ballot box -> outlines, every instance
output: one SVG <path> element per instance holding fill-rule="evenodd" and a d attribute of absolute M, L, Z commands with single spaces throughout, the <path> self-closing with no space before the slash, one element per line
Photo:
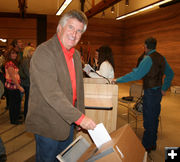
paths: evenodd
<path fill-rule="evenodd" d="M 127 124 L 115 131 L 110 134 L 112 140 L 104 144 L 99 148 L 95 148 L 97 147 L 93 144 L 89 147 L 77 161 L 80 162 L 146 162 L 147 160 L 147 153 L 144 148 L 140 141 L 134 132 L 128 124 Z"/>

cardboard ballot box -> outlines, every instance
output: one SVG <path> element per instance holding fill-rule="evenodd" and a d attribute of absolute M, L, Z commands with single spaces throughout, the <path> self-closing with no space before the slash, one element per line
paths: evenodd
<path fill-rule="evenodd" d="M 104 162 L 146 162 L 147 160 L 147 154 L 141 142 L 128 124 L 127 124 L 115 131 L 110 134 L 112 140 L 104 144 L 103 144 L 98 150 L 94 144 L 91 145 L 79 159 L 78 162 Z"/>

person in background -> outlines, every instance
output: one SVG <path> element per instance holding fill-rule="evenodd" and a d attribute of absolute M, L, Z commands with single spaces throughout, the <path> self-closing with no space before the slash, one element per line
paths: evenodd
<path fill-rule="evenodd" d="M 23 58 L 23 54 L 24 44 L 22 40 L 20 39 L 14 39 L 11 43 L 11 45 L 16 51 L 18 55 L 20 62 L 21 62 Z M 23 98 L 24 94 L 25 93 L 21 93 L 21 103 Z M 22 119 L 24 117 L 20 116 L 19 115 L 19 119 Z M 20 110 L 19 110 L 21 114 L 21 105 L 20 107 Z"/>
<path fill-rule="evenodd" d="M 24 59 L 23 58 L 23 51 L 24 45 L 22 41 L 23 40 L 18 39 L 14 39 L 11 43 L 12 47 L 15 49 L 19 56 L 20 60 Z"/>
<path fill-rule="evenodd" d="M 35 48 L 35 47 L 34 43 L 30 42 L 27 44 L 27 45 L 31 47 Z"/>
<path fill-rule="evenodd" d="M 95 51 L 95 55 L 94 55 L 92 68 L 96 71 L 98 67 L 98 59 L 99 53 L 99 49 L 96 49 Z"/>
<path fill-rule="evenodd" d="M 173 71 L 167 62 L 164 56 L 157 52 L 156 49 L 157 40 L 155 38 L 151 37 L 146 39 L 144 44 L 145 52 L 145 56 L 139 64 L 138 67 L 133 69 L 133 71 L 119 78 L 112 80 L 118 83 L 122 83 L 143 79 L 144 96 L 143 97 L 143 118 L 144 122 L 143 124 L 144 128 L 144 132 L 142 142 L 142 143 L 149 154 L 152 150 L 156 150 L 157 142 L 156 144 L 157 138 L 157 134 L 159 121 L 159 117 L 161 109 L 161 103 L 162 95 L 165 95 L 165 91 L 170 87 L 172 79 L 173 79 L 174 73 Z M 165 74 L 164 83 L 163 81 L 163 77 Z"/>
<path fill-rule="evenodd" d="M 24 118 L 25 120 L 26 116 L 28 109 L 28 102 L 29 96 L 30 80 L 29 75 L 30 61 L 33 54 L 35 50 L 36 49 L 30 46 L 28 46 L 24 48 L 23 54 L 23 58 L 20 64 L 19 72 L 21 80 L 21 84 L 25 91 L 25 95 L 24 108 Z"/>
<path fill-rule="evenodd" d="M 11 48 L 8 53 L 7 55 L 7 59 L 5 65 L 5 77 L 6 79 L 5 86 L 7 89 L 8 100 L 9 104 L 8 104 L 10 119 L 11 124 L 21 124 L 19 121 L 20 110 L 21 100 L 20 92 L 22 92 L 23 94 L 24 90 L 23 88 L 20 84 L 20 77 L 18 71 L 19 73 L 19 62 L 18 55 L 15 49 L 13 48 Z"/>
<path fill-rule="evenodd" d="M 113 58 L 112 49 L 108 46 L 101 46 L 99 49 L 98 59 L 97 66 L 98 64 L 97 69 L 99 69 L 95 72 L 89 72 L 88 75 L 92 78 L 103 78 L 101 77 L 110 78 L 114 78 L 114 62 Z"/>
<path fill-rule="evenodd" d="M 95 122 L 84 114 L 85 110 L 84 101 L 84 92 L 83 81 L 82 66 L 80 54 L 74 47 L 76 46 L 87 27 L 87 18 L 83 12 L 75 10 L 71 10 L 63 15 L 60 20 L 57 27 L 57 33 L 49 40 L 38 46 L 31 60 L 30 67 L 30 90 L 28 110 L 25 123 L 27 131 L 33 132 L 35 134 L 36 148 L 36 162 L 52 162 L 57 161 L 56 156 L 61 152 L 73 141 L 74 129 L 75 125 L 87 130 L 96 128 Z"/>

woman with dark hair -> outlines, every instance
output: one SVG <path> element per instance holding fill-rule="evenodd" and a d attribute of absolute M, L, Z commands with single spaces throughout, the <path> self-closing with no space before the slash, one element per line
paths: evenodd
<path fill-rule="evenodd" d="M 7 93 L 9 101 L 9 106 L 8 104 L 10 120 L 11 124 L 20 124 L 19 120 L 18 122 L 20 111 L 21 99 L 20 92 L 24 92 L 24 90 L 22 86 L 20 85 L 20 81 L 19 70 L 18 65 L 19 67 L 19 61 L 18 54 L 14 48 L 13 48 L 8 51 L 5 66 L 5 77 L 6 79 L 5 86 L 7 89 Z"/>
<path fill-rule="evenodd" d="M 109 78 L 114 78 L 114 62 L 112 53 L 112 49 L 108 46 L 101 46 L 98 51 L 99 52 L 98 59 L 98 64 L 97 62 L 98 66 L 97 69 L 99 69 L 95 72 L 91 72 L 87 74 L 92 78 L 104 78 L 102 77 Z"/>

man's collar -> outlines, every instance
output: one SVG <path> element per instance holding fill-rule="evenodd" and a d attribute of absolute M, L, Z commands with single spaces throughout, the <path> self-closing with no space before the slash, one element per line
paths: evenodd
<path fill-rule="evenodd" d="M 155 52 L 157 50 L 155 49 L 152 50 L 147 53 L 147 55 L 151 55 L 150 54 Z"/>

